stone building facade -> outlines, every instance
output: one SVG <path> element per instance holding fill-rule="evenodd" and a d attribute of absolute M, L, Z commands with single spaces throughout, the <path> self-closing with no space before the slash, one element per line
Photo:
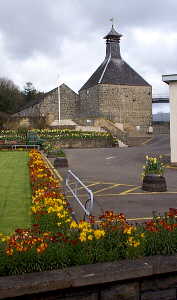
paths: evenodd
<path fill-rule="evenodd" d="M 92 125 L 97 118 L 104 118 L 123 125 L 124 128 L 140 126 L 146 128 L 151 124 L 152 118 L 152 89 L 150 85 L 134 70 L 122 59 L 120 52 L 120 39 L 122 35 L 115 31 L 114 27 L 112 26 L 111 30 L 104 38 L 106 41 L 106 55 L 104 61 L 82 87 L 79 92 L 79 94 L 77 94 L 64 84 L 60 85 L 60 102 L 61 120 L 68 119 L 77 120 L 81 119 L 83 120 L 92 119 Z M 42 115 L 46 116 L 49 124 L 59 119 L 58 88 L 57 88 L 47 93 L 46 92 L 44 99 L 27 107 L 16 115 L 24 117 Z"/>
<path fill-rule="evenodd" d="M 123 124 L 124 127 L 131 126 L 142 126 L 146 128 L 150 125 L 152 117 L 152 89 L 150 85 L 136 72 L 122 59 L 120 52 L 120 48 L 119 44 L 121 36 L 112 26 L 111 31 L 104 37 L 106 40 L 106 56 L 103 62 L 79 91 L 81 118 L 97 118 L 99 117 L 108 119 L 114 122 Z"/>
<path fill-rule="evenodd" d="M 59 105 L 58 88 L 56 88 L 52 90 L 45 94 L 44 98 L 36 102 L 35 101 L 26 107 L 21 111 L 15 114 L 14 116 L 17 117 L 32 117 L 45 116 L 49 125 L 54 121 L 59 119 Z M 78 117 L 79 113 L 79 97 L 77 93 L 76 93 L 66 85 L 62 84 L 60 87 L 60 109 L 61 119 L 74 119 Z"/>
<path fill-rule="evenodd" d="M 80 91 L 81 106 L 80 110 L 81 112 L 81 118 L 85 119 L 92 118 L 99 118 L 101 117 L 119 123 L 123 123 L 125 127 L 129 124 L 135 126 L 148 126 L 151 122 L 151 87 L 140 86 L 116 85 L 105 84 L 103 85 L 99 85 Z"/>

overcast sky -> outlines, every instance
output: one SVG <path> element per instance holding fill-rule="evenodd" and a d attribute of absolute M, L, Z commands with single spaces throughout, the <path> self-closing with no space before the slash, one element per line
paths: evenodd
<path fill-rule="evenodd" d="M 57 86 L 57 79 L 59 74 L 61 83 L 66 84 L 77 92 L 90 76 L 102 62 L 105 56 L 105 40 L 101 39 L 109 32 L 111 26 L 110 18 L 114 17 L 115 29 L 123 35 L 120 43 L 122 58 L 152 85 L 154 94 L 168 95 L 168 86 L 161 81 L 162 74 L 166 74 L 177 73 L 177 0 L 110 0 L 108 1 L 100 0 L 0 0 L 0 77 L 6 77 L 12 80 L 23 89 L 25 82 L 31 81 L 36 88 L 41 91 L 48 91 Z"/>

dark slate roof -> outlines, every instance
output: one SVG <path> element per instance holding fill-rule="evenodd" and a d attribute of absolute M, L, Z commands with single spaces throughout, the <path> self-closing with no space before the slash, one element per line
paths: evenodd
<path fill-rule="evenodd" d="M 64 87 L 68 89 L 74 93 L 74 94 L 79 95 L 64 83 L 63 82 L 60 86 L 60 88 Z M 45 96 L 53 93 L 54 92 L 58 91 L 58 87 L 55 88 L 46 93 L 45 92 Z"/>
<path fill-rule="evenodd" d="M 43 100 L 43 98 L 41 99 L 36 99 L 29 101 L 30 102 L 24 105 L 20 108 L 19 108 L 17 112 L 23 111 L 24 110 L 35 105 L 39 103 Z"/>
<path fill-rule="evenodd" d="M 106 42 L 106 57 L 102 64 L 98 68 L 81 88 L 80 90 L 87 89 L 98 84 L 128 85 L 135 86 L 150 86 L 143 78 L 122 59 L 120 53 L 119 40 L 122 35 L 116 32 L 112 25 L 111 31 L 104 37 L 107 41 Z"/>
<path fill-rule="evenodd" d="M 104 61 L 92 75 L 88 80 L 82 87 L 80 90 L 89 88 L 100 83 L 101 84 L 125 85 L 138 86 L 150 86 L 139 74 L 124 61 L 121 59 L 110 59 L 109 63 L 108 60 L 109 59 L 105 59 Z M 100 81 L 102 74 L 103 74 L 102 80 Z"/>

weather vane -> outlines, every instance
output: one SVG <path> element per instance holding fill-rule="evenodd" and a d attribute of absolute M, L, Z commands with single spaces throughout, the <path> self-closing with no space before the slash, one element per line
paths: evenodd
<path fill-rule="evenodd" d="M 112 26 L 114 26 L 114 18 L 113 17 L 109 20 L 112 22 Z"/>

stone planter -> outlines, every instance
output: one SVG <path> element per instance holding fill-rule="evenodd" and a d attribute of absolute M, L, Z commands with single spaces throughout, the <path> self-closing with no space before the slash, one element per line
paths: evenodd
<path fill-rule="evenodd" d="M 57 154 L 56 152 L 48 152 L 47 155 L 48 158 L 56 158 Z"/>
<path fill-rule="evenodd" d="M 145 176 L 144 175 L 143 181 L 142 188 L 144 191 L 157 192 L 163 192 L 167 191 L 167 187 L 165 178 L 164 176 L 160 176 L 157 174 L 150 174 Z"/>
<path fill-rule="evenodd" d="M 68 165 L 68 161 L 66 157 L 57 157 L 54 161 L 54 166 L 55 168 L 59 168 L 66 167 L 67 169 Z"/>

